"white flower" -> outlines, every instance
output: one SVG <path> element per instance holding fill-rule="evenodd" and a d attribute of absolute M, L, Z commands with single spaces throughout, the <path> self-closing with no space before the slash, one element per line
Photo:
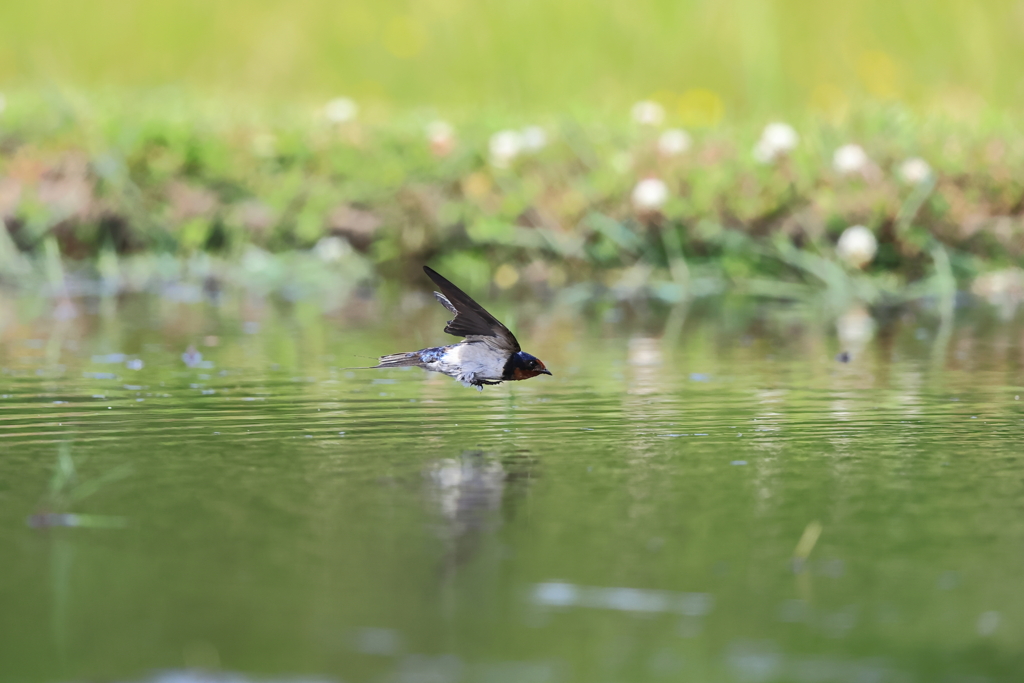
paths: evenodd
<path fill-rule="evenodd" d="M 860 172 L 864 172 L 868 169 L 870 162 L 868 155 L 862 147 L 856 144 L 846 144 L 835 150 L 833 157 L 833 166 L 835 170 L 841 174 L 850 174 Z"/>
<path fill-rule="evenodd" d="M 929 164 L 924 160 L 917 157 L 906 159 L 899 167 L 898 172 L 900 177 L 904 182 L 914 185 L 919 184 L 927 180 L 932 174 L 932 170 Z"/>
<path fill-rule="evenodd" d="M 324 116 L 329 122 L 338 124 L 348 122 L 354 119 L 358 113 L 358 106 L 352 99 L 344 97 L 340 97 L 330 100 L 324 107 Z"/>
<path fill-rule="evenodd" d="M 438 120 L 430 123 L 426 126 L 426 136 L 432 151 L 438 156 L 445 156 L 451 152 L 455 144 L 455 136 L 453 127 L 445 121 Z"/>
<path fill-rule="evenodd" d="M 518 131 L 512 130 L 502 130 L 492 135 L 489 141 L 490 160 L 493 165 L 500 168 L 507 167 L 511 161 L 515 159 L 520 153 L 523 147 L 523 141 L 522 136 Z"/>
<path fill-rule="evenodd" d="M 631 116 L 635 122 L 644 125 L 657 126 L 661 124 L 664 118 L 664 108 L 658 103 L 653 101 L 645 100 L 634 104 L 631 109 Z"/>
<path fill-rule="evenodd" d="M 348 242 L 342 238 L 337 236 L 327 236 L 320 239 L 315 246 L 313 250 L 316 255 L 322 260 L 326 262 L 336 262 L 340 260 L 350 253 L 351 248 Z"/>
<path fill-rule="evenodd" d="M 774 148 L 780 151 L 786 152 L 790 151 L 796 147 L 799 141 L 799 135 L 793 127 L 785 123 L 779 122 L 772 122 L 767 125 L 763 131 L 761 139 Z"/>
<path fill-rule="evenodd" d="M 523 150 L 529 152 L 536 152 L 544 148 L 548 142 L 546 130 L 539 126 L 528 126 L 521 131 L 521 139 Z"/>
<path fill-rule="evenodd" d="M 692 142 L 690 135 L 686 131 L 679 129 L 670 129 L 663 132 L 659 137 L 657 144 L 658 152 L 665 156 L 675 156 L 684 153 L 690 149 Z"/>
<path fill-rule="evenodd" d="M 873 260 L 877 252 L 878 244 L 874 234 L 868 229 L 861 225 L 856 225 L 847 228 L 841 235 L 838 241 L 836 249 L 838 256 L 851 266 L 858 268 L 865 266 Z"/>
<path fill-rule="evenodd" d="M 761 137 L 755 147 L 753 153 L 755 160 L 762 163 L 769 163 L 778 157 L 793 150 L 799 142 L 799 135 L 793 127 L 785 123 L 779 122 L 772 122 L 767 125 L 763 131 Z"/>
<path fill-rule="evenodd" d="M 647 178 L 638 182 L 633 191 L 631 196 L 633 207 L 639 211 L 654 211 L 660 209 L 664 204 L 668 198 L 668 188 L 664 181 L 657 178 Z"/>

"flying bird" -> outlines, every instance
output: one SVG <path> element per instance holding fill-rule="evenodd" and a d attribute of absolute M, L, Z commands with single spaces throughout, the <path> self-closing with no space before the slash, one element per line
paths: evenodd
<path fill-rule="evenodd" d="M 424 271 L 441 291 L 434 295 L 455 317 L 447 323 L 444 331 L 455 336 L 465 337 L 464 341 L 450 345 L 382 356 L 376 368 L 388 368 L 413 366 L 448 375 L 468 386 L 473 386 L 482 391 L 484 385 L 495 385 L 505 381 L 523 380 L 543 374 L 552 374 L 539 359 L 523 351 L 515 337 L 507 328 L 464 292 L 431 268 L 424 266 Z"/>

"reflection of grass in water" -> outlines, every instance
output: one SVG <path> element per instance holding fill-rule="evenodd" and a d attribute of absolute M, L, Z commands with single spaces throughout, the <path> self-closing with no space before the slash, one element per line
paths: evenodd
<path fill-rule="evenodd" d="M 128 522 L 124 517 L 76 513 L 70 511 L 73 506 L 94 495 L 110 484 L 127 476 L 132 468 L 126 464 L 111 469 L 96 477 L 84 480 L 80 478 L 68 442 L 63 442 L 59 445 L 57 458 L 47 491 L 39 506 L 39 511 L 26 519 L 28 526 L 35 528 L 71 527 L 84 528 L 125 528 Z M 59 660 L 63 663 L 67 655 L 68 644 L 69 612 L 71 601 L 71 577 L 74 561 L 74 545 L 69 537 L 58 535 L 53 538 L 50 557 L 51 605 L 51 635 Z"/>
<path fill-rule="evenodd" d="M 75 513 L 70 511 L 74 505 L 95 494 L 106 486 L 127 476 L 131 471 L 131 466 L 126 464 L 113 468 L 94 478 L 85 480 L 80 479 L 67 442 L 62 442 L 59 447 L 57 460 L 47 493 L 40 505 L 40 511 L 27 519 L 29 526 L 40 528 L 50 527 L 123 528 L 128 521 L 122 517 Z"/>

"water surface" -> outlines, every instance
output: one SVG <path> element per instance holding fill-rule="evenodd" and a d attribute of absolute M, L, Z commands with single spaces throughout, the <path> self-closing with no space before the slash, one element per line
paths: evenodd
<path fill-rule="evenodd" d="M 70 307 L 28 297 L 3 299 L 0 356 L 0 680 L 141 680 L 185 670 L 235 672 L 256 680 L 401 681 L 1019 681 L 1024 627 L 1024 479 L 1021 326 L 982 309 L 959 310 L 954 322 L 917 308 L 875 319 L 856 307 L 838 319 L 800 307 L 734 300 L 666 311 L 638 311 L 626 306 L 587 313 L 529 303 L 516 319 L 511 302 L 494 310 L 556 375 L 478 391 L 421 371 L 349 370 L 376 355 L 442 343 L 444 311 L 419 294 L 391 302 L 359 297 L 337 311 L 237 294 L 209 302 L 140 295 L 119 300 L 75 299 Z M 75 480 L 48 494 L 62 450 L 75 467 Z M 74 487 L 102 477 L 94 493 L 75 500 Z"/>

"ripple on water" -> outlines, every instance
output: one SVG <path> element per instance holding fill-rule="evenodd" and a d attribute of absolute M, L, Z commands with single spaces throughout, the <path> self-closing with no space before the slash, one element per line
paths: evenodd
<path fill-rule="evenodd" d="M 932 679 L 931 661 L 994 680 L 1014 660 L 1024 608 L 1014 589 L 1024 536 L 1021 438 L 1024 422 L 1014 337 L 1006 336 L 998 364 L 985 354 L 942 355 L 913 335 L 920 322 L 905 323 L 838 364 L 832 322 L 689 320 L 677 338 L 608 327 L 599 335 L 577 321 L 550 320 L 528 331 L 557 375 L 473 392 L 438 374 L 349 370 L 345 359 L 422 341 L 395 339 L 386 315 L 376 324 L 340 322 L 307 310 L 285 314 L 246 299 L 236 312 L 187 302 L 109 321 L 84 313 L 64 332 L 19 327 L 0 349 L 0 510 L 12 524 L 0 525 L 6 565 L 0 600 L 19 623 L 1 635 L 23 645 L 26 672 L 61 638 L 67 667 L 46 672 L 49 679 L 113 676 L 117 668 L 89 669 L 95 660 L 151 670 L 171 662 L 248 671 L 307 671 L 317 661 L 338 680 L 637 680 L 721 676 L 731 680 L 850 681 Z M 57 445 L 70 442 L 78 482 L 90 482 L 128 462 L 133 472 L 80 500 L 53 495 Z M 174 669 L 152 680 L 206 681 L 198 669 Z M 979 327 L 948 334 L 950 348 L 978 342 Z M 249 681 L 250 674 L 223 673 L 213 680 Z M 811 526 L 821 533 L 810 547 L 800 541 Z"/>

